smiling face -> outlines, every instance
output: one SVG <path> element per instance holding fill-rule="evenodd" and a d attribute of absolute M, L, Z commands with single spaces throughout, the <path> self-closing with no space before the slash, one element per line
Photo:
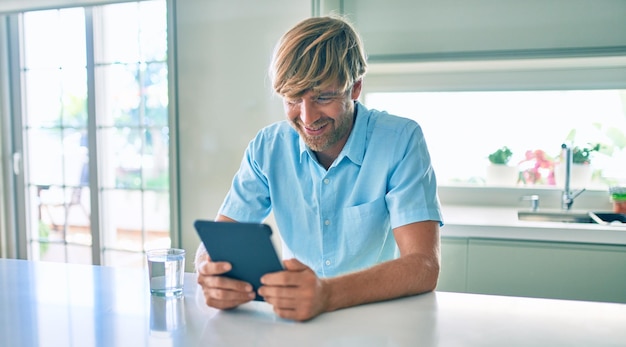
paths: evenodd
<path fill-rule="evenodd" d="M 352 26 L 343 18 L 333 16 L 308 18 L 300 22 L 282 36 L 275 49 L 269 72 L 275 92 L 283 98 L 285 110 L 288 118 L 305 143 L 314 151 L 320 163 L 328 168 L 340 153 L 348 138 L 354 123 L 354 100 L 358 99 L 361 89 L 362 79 L 366 71 L 367 63 L 361 40 Z"/>
<path fill-rule="evenodd" d="M 346 91 L 338 91 L 332 88 L 325 89 L 318 92 L 311 90 L 304 93 L 300 98 L 284 98 L 284 105 L 287 116 L 294 128 L 299 134 L 303 140 L 314 152 L 335 158 L 344 146 L 348 138 L 354 122 L 354 102 L 360 94 L 361 80 Z"/>

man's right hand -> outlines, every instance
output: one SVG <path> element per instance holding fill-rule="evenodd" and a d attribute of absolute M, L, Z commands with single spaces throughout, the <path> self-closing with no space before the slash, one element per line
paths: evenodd
<path fill-rule="evenodd" d="M 197 260 L 196 264 L 197 276 L 197 282 L 202 288 L 206 304 L 211 307 L 219 309 L 231 309 L 250 301 L 255 298 L 255 293 L 251 284 L 219 275 L 226 273 L 231 269 L 231 264 L 227 262 L 212 262 L 206 253 Z"/>

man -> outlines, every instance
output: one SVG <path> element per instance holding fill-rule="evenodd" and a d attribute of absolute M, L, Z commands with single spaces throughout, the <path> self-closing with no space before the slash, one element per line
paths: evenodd
<path fill-rule="evenodd" d="M 272 210 L 283 241 L 284 271 L 268 274 L 262 277 L 258 292 L 280 317 L 301 321 L 310 319 L 322 313 L 356 305 L 431 291 L 436 287 L 439 271 L 439 228 L 442 223 L 435 176 L 421 128 L 413 121 L 366 108 L 358 102 L 366 69 L 366 61 L 360 38 L 348 22 L 338 17 L 317 17 L 303 20 L 285 34 L 279 42 L 272 61 L 271 74 L 274 89 L 283 99 L 287 120 L 263 128 L 250 143 L 216 219 L 220 221 L 262 222 Z M 228 262 L 211 262 L 201 244 L 195 257 L 198 278 L 208 306 L 228 310 L 255 298 L 250 284 L 220 276 L 231 268 Z"/>

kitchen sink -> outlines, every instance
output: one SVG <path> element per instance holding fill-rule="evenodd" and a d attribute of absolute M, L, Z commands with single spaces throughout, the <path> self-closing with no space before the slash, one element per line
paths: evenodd
<path fill-rule="evenodd" d="M 590 212 L 590 217 L 594 218 L 594 220 L 599 224 L 619 224 L 626 223 L 626 214 L 609 212 Z M 599 218 L 595 220 L 594 215 Z"/>
<path fill-rule="evenodd" d="M 596 223 L 590 216 L 587 211 L 544 210 L 539 210 L 535 211 L 518 211 L 518 219 L 526 221 L 558 222 L 571 223 Z"/>
<path fill-rule="evenodd" d="M 533 211 L 530 210 L 526 211 L 518 211 L 518 219 L 525 221 L 559 222 L 566 223 L 580 223 L 603 224 L 617 224 L 626 223 L 626 214 L 607 212 L 580 211 L 572 210 L 539 210 Z"/>

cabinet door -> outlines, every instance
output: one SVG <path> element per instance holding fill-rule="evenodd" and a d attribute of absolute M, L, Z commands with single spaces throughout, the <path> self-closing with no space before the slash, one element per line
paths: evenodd
<path fill-rule="evenodd" d="M 458 0 L 384 0 L 344 0 L 338 6 L 355 24 L 363 38 L 370 62 L 387 61 L 404 61 L 466 59 L 488 59 L 528 57 L 576 56 L 582 54 L 623 54 L 626 43 L 626 23 L 624 19 L 625 1 L 570 0 L 495 1 L 489 0 L 462 1 Z"/>
<path fill-rule="evenodd" d="M 441 238 L 441 266 L 438 284 L 436 290 L 438 291 L 461 292 L 466 292 L 467 270 L 467 254 L 468 238 L 457 238 L 447 237 L 445 238 Z"/>
<path fill-rule="evenodd" d="M 596 245 L 542 242 L 491 240 L 471 240 L 468 245 L 468 292 L 480 293 L 595 301 L 626 302 L 626 246 Z"/>

